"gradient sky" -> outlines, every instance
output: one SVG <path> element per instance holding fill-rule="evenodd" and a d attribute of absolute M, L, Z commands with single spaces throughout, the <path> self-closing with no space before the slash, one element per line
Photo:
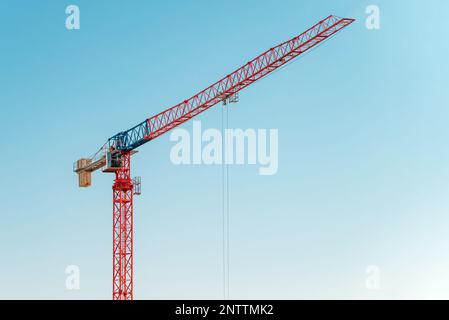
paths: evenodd
<path fill-rule="evenodd" d="M 3 200 L 0 208 L 0 298 L 110 299 L 112 242 L 111 191 L 113 176 L 95 173 L 91 189 L 79 189 L 71 163 L 94 152 L 109 137 L 185 99 L 267 49 L 298 34 L 330 14 L 358 18 L 357 22 L 311 53 L 240 93 L 240 101 L 230 112 L 231 128 L 279 129 L 279 170 L 275 176 L 260 176 L 256 166 L 230 167 L 231 261 L 230 297 L 236 299 L 365 298 L 449 298 L 449 196 L 449 136 L 448 43 L 447 1 L 358 1 L 240 0 L 218 1 L 44 1 L 4 0 L 0 2 L 0 102 L 3 131 L 0 190 Z M 135 297 L 139 299 L 222 298 L 221 243 L 221 166 L 173 166 L 168 155 L 173 144 L 167 134 L 141 148 L 133 160 L 133 174 L 142 176 L 142 194 L 135 202 Z M 76 3 L 81 9 L 81 30 L 69 31 L 65 29 L 65 7 Z M 81 268 L 81 289 L 72 291 L 65 288 L 65 266 L 74 264 Z M 381 9 L 381 30 L 365 29 L 365 8 L 374 3 Z M 201 115 L 202 128 L 220 128 L 222 114 L 218 106 Z M 380 290 L 366 289 L 366 267 L 379 266 Z M 191 121 L 182 127 L 192 130 Z"/>

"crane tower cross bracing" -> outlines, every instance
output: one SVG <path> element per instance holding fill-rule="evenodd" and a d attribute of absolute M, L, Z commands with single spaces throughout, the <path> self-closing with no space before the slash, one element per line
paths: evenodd
<path fill-rule="evenodd" d="M 140 194 L 140 179 L 134 181 L 131 177 L 131 156 L 137 152 L 135 149 L 169 131 L 221 102 L 225 102 L 234 97 L 243 89 L 318 45 L 355 21 L 349 18 L 342 18 L 330 15 L 299 35 L 268 50 L 239 68 L 190 98 L 143 121 L 130 129 L 120 132 L 109 138 L 96 154 L 88 158 L 79 159 L 74 165 L 74 171 L 78 174 L 80 187 L 89 187 L 91 183 L 91 173 L 100 169 L 104 172 L 116 173 L 113 187 L 113 292 L 112 296 L 114 300 L 130 300 L 134 298 L 133 291 L 133 194 Z"/>

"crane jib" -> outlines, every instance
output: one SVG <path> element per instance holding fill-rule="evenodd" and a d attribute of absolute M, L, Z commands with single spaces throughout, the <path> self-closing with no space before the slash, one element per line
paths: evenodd
<path fill-rule="evenodd" d="M 118 150 L 129 151 L 137 148 L 147 142 L 161 135 L 229 97 L 275 70 L 319 44 L 353 22 L 355 19 L 341 18 L 331 15 L 296 37 L 268 50 L 238 69 L 191 98 L 150 118 L 149 118 L 130 129 L 116 134 L 108 140 L 108 146 Z"/>

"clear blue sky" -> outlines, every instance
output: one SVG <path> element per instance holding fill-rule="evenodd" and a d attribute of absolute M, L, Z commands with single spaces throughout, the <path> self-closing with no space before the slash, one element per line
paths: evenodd
<path fill-rule="evenodd" d="M 329 14 L 358 18 L 358 22 L 307 56 L 244 91 L 231 114 L 230 127 L 279 129 L 279 170 L 276 176 L 259 176 L 255 166 L 231 167 L 231 298 L 449 298 L 449 214 L 449 141 L 448 40 L 448 1 L 300 1 L 296 0 L 218 1 L 5 1 L 0 2 L 0 101 L 2 122 L 0 191 L 2 195 L 0 233 L 0 298 L 110 299 L 111 295 L 111 175 L 95 174 L 92 188 L 80 190 L 71 166 L 77 158 L 93 153 L 108 137 L 188 97 L 275 44 L 295 36 Z M 142 176 L 143 194 L 135 204 L 135 298 L 221 298 L 221 166 L 174 166 L 169 159 L 171 144 L 168 134 L 144 146 L 134 158 L 134 174 Z M 381 8 L 381 30 L 369 31 L 364 27 L 365 7 L 373 3 Z M 72 264 L 81 266 L 81 290 L 65 290 L 65 266 Z M 65 30 L 65 7 L 76 3 L 81 9 L 81 30 Z M 381 290 L 373 291 L 365 289 L 366 267 L 373 264 L 381 269 Z M 201 115 L 203 127 L 220 127 L 220 107 Z"/>

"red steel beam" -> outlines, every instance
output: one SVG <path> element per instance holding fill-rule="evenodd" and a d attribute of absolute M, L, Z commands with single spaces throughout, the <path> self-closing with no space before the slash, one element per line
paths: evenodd
<path fill-rule="evenodd" d="M 154 139 L 175 127 L 185 122 L 220 102 L 225 98 L 238 92 L 244 88 L 274 71 L 285 64 L 316 46 L 356 20 L 348 18 L 341 18 L 331 15 L 318 23 L 301 34 L 268 50 L 238 69 L 192 97 L 146 120 L 146 128 L 147 133 L 144 138 L 148 140 Z"/>
<path fill-rule="evenodd" d="M 121 161 L 122 159 L 122 167 L 116 171 L 116 178 L 113 185 L 113 300 L 133 300 L 133 185 L 130 172 L 131 152 L 122 152 Z"/>

